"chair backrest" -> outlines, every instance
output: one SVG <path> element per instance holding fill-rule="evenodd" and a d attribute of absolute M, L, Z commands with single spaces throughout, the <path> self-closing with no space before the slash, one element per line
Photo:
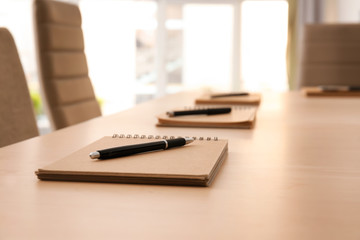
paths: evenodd
<path fill-rule="evenodd" d="M 304 86 L 331 85 L 360 85 L 360 24 L 310 24 L 305 26 L 304 32 L 303 53 L 301 64 L 301 85 Z"/>
<path fill-rule="evenodd" d="M 26 139 L 34 137 L 39 135 L 34 112 L 25 76 L 18 53 L 14 40 L 10 32 L 5 28 L 0 28 L 0 147 L 15 143 Z"/>
<path fill-rule="evenodd" d="M 35 28 L 39 66 L 39 70 L 43 92 L 47 101 L 46 105 L 54 128 L 57 129 L 69 126 L 101 115 L 100 107 L 96 99 L 93 88 L 88 73 L 87 61 L 84 50 L 84 43 L 83 34 L 81 26 L 81 14 L 78 6 L 73 4 L 48 0 L 34 0 L 34 6 Z"/>

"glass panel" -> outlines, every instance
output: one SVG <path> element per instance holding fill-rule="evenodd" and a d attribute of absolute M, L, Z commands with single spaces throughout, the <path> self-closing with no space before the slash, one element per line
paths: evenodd
<path fill-rule="evenodd" d="M 129 107 L 152 98 L 160 92 L 173 93 L 185 89 L 201 87 L 211 87 L 228 90 L 231 84 L 232 25 L 233 17 L 233 10 L 230 4 L 192 4 L 170 3 L 163 1 L 116 1 L 112 0 L 98 1 L 81 0 L 80 4 L 83 17 L 83 25 L 90 75 L 97 95 L 103 102 L 103 111 L 104 115 L 112 113 Z M 159 89 L 158 78 L 159 71 L 165 71 L 165 89 Z M 165 17 L 162 23 L 158 23 L 158 11 L 165 9 Z M 164 45 L 159 44 L 158 34 L 164 34 Z M 164 60 L 162 68 L 157 68 L 158 57 Z M 160 24 L 164 24 L 165 32 L 156 32 Z M 163 56 L 157 56 L 159 47 Z"/>
<path fill-rule="evenodd" d="M 167 4 L 166 13 L 166 21 L 165 25 L 166 29 L 166 36 L 165 63 L 167 82 L 166 93 L 173 93 L 182 90 L 183 68 L 183 18 L 183 4 Z"/>
<path fill-rule="evenodd" d="M 241 41 L 242 45 L 241 49 L 242 57 L 242 71 L 245 89 L 253 91 L 272 90 L 279 91 L 283 91 L 288 89 L 286 70 L 286 55 L 287 35 L 288 13 L 288 5 L 286 1 L 244 1 L 242 4 L 242 22 L 241 20 L 242 37 Z"/>
<path fill-rule="evenodd" d="M 80 4 L 83 21 L 82 27 L 84 32 L 85 46 L 89 69 L 89 74 L 93 84 L 97 96 L 103 104 L 102 109 L 104 115 L 114 113 L 124 109 L 132 107 L 135 103 L 135 64 L 136 42 L 135 36 L 136 30 L 135 25 L 137 16 L 133 13 L 138 11 L 132 1 L 116 1 L 112 0 L 96 1 L 82 0 Z"/>
<path fill-rule="evenodd" d="M 137 76 L 136 83 L 136 97 L 137 103 L 150 99 L 157 95 L 161 90 L 156 82 L 159 78 L 157 70 L 164 71 L 166 84 L 166 93 L 172 93 L 178 91 L 182 81 L 182 50 L 183 42 L 182 15 L 182 4 L 170 4 L 162 2 L 139 2 L 137 9 L 139 15 L 136 33 L 137 50 L 136 53 L 136 72 Z M 163 22 L 158 23 L 158 11 L 165 11 Z M 165 32 L 157 32 L 160 24 L 164 24 L 165 28 Z M 157 65 L 161 58 L 165 62 L 161 62 L 163 68 L 157 69 Z M 157 48 L 161 48 L 160 51 L 164 56 L 157 56 Z M 157 42 L 159 37 L 164 37 L 164 43 Z M 165 4 L 161 7 L 159 4 Z"/>
<path fill-rule="evenodd" d="M 217 90 L 230 90 L 231 84 L 232 55 L 233 27 L 233 8 L 231 5 L 219 4 L 185 4 L 183 11 L 183 33 L 184 37 L 183 60 L 183 84 L 187 89 L 192 88 L 204 87 L 213 88 Z"/>
<path fill-rule="evenodd" d="M 136 88 L 135 92 L 136 96 L 136 103 L 140 103 L 153 98 L 157 91 L 156 86 L 156 39 L 156 35 L 157 21 L 156 19 L 157 3 L 150 1 L 138 1 L 134 3 L 135 5 L 135 9 L 134 13 L 136 16 L 135 20 L 136 40 L 136 56 L 135 60 L 136 68 Z"/>

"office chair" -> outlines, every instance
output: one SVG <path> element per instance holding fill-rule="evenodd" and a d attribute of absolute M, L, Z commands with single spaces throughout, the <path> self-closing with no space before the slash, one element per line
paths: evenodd
<path fill-rule="evenodd" d="M 34 112 L 25 76 L 18 53 L 14 40 L 10 32 L 5 28 L 0 28 L 0 147 L 8 145 L 37 136 L 39 135 Z"/>
<path fill-rule="evenodd" d="M 100 107 L 96 99 L 91 81 L 88 75 L 88 71 L 87 62 L 84 50 L 84 43 L 83 34 L 81 26 L 82 21 L 80 11 L 77 5 L 61 2 L 49 0 L 34 0 L 34 12 L 39 71 L 43 90 L 47 103 L 47 110 L 50 114 L 50 119 L 54 128 L 58 129 L 82 122 L 95 117 L 101 116 L 101 112 Z"/>
<path fill-rule="evenodd" d="M 301 86 L 307 86 L 330 85 L 360 85 L 360 24 L 310 24 L 305 26 L 304 32 L 303 53 L 301 64 Z"/>

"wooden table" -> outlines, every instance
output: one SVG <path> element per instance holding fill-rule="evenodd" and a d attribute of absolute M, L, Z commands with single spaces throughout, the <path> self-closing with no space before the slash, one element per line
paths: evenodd
<path fill-rule="evenodd" d="M 199 92 L 172 95 L 139 105 L 132 109 L 110 116 L 94 119 L 87 122 L 0 149 L 0 239 L 287 239 L 360 239 L 360 98 L 307 98 L 297 92 L 278 94 L 265 94 L 257 116 L 257 122 L 254 130 L 175 128 L 157 128 L 155 115 L 178 106 L 191 105 Z M 160 186 L 119 184 L 38 181 L 34 171 L 102 137 L 114 133 L 168 135 L 215 136 L 229 139 L 229 152 L 228 157 L 211 187 Z"/>

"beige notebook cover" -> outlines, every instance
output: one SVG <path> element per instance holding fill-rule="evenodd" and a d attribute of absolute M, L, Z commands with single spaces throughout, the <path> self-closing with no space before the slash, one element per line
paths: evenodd
<path fill-rule="evenodd" d="M 360 91 L 324 91 L 320 88 L 316 87 L 304 87 L 303 89 L 302 87 L 302 91 L 306 96 L 323 97 L 360 97 Z"/>
<path fill-rule="evenodd" d="M 230 105 L 249 104 L 260 104 L 261 100 L 261 94 L 257 93 L 250 93 L 249 95 L 245 96 L 233 96 L 229 97 L 211 98 L 211 93 L 207 93 L 202 96 L 198 98 L 195 100 L 195 104 L 217 104 Z"/>
<path fill-rule="evenodd" d="M 90 159 L 89 153 L 94 151 L 118 146 L 135 144 L 153 141 L 159 141 L 159 139 L 155 139 L 128 137 L 103 137 L 97 141 L 71 154 L 66 157 L 40 169 L 36 173 L 39 179 L 44 180 L 79 181 L 104 182 L 129 183 L 150 184 L 181 185 L 191 185 L 206 186 L 210 185 L 223 162 L 227 154 L 228 148 L 227 140 L 219 140 L 215 139 L 207 140 L 197 140 L 185 146 L 164 150 L 143 153 L 130 156 L 105 160 Z"/>
<path fill-rule="evenodd" d="M 232 109 L 230 113 L 213 115 L 188 115 L 184 116 L 170 117 L 165 113 L 161 114 L 157 116 L 158 120 L 157 126 L 164 127 L 198 127 L 221 128 L 234 128 L 249 129 L 253 128 L 255 123 L 256 115 L 257 108 L 252 106 L 231 106 Z M 183 109 L 173 109 L 176 110 L 185 110 Z"/>

